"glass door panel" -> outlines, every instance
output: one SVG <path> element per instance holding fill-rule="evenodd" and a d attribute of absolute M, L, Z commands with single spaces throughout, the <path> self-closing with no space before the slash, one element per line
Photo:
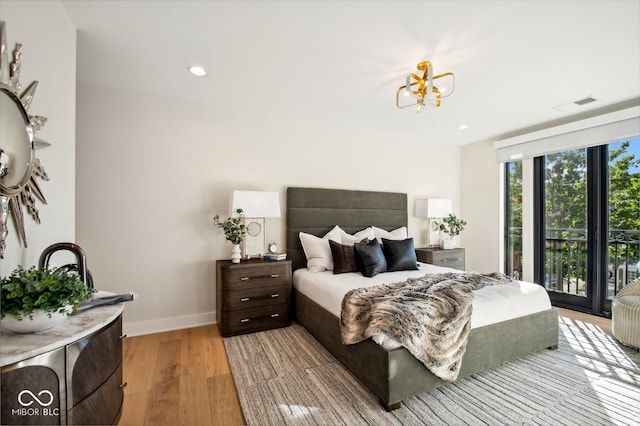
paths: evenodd
<path fill-rule="evenodd" d="M 522 264 L 522 161 L 506 163 L 506 212 L 505 246 L 507 255 L 505 265 L 506 274 L 515 279 L 521 279 L 523 273 Z"/>
<path fill-rule="evenodd" d="M 605 309 L 610 312 L 610 302 L 613 297 L 623 286 L 639 277 L 640 259 L 640 137 L 608 144 L 608 202 L 609 210 L 608 229 L 608 276 L 606 288 Z"/>
<path fill-rule="evenodd" d="M 543 252 L 543 284 L 550 294 L 552 301 L 583 307 L 590 305 L 591 285 L 589 277 L 587 255 L 589 240 L 587 229 L 588 221 L 587 149 L 578 149 L 544 156 L 543 185 L 544 189 L 543 204 L 544 247 Z"/>

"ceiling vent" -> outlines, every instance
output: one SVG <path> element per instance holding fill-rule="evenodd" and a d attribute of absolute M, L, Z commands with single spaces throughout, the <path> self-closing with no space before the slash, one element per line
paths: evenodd
<path fill-rule="evenodd" d="M 596 101 L 596 99 L 592 97 L 588 97 L 572 102 L 575 104 L 581 106 L 586 104 L 591 103 Z"/>
<path fill-rule="evenodd" d="M 560 111 L 567 111 L 572 110 L 581 106 L 589 104 L 598 100 L 590 96 L 588 96 L 581 99 L 571 102 L 554 106 L 552 107 Z"/>

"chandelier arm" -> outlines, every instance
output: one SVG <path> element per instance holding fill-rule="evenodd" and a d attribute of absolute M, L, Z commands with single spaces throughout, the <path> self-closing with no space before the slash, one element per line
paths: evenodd
<path fill-rule="evenodd" d="M 445 95 L 442 95 L 442 97 L 447 97 L 454 93 L 455 89 L 455 75 L 451 72 L 447 72 L 438 75 L 434 77 L 433 78 L 434 81 L 439 78 L 445 77 L 449 77 L 449 75 L 452 79 L 452 86 L 450 91 L 447 91 Z"/>
<path fill-rule="evenodd" d="M 413 86 L 417 84 L 419 87 L 417 91 L 410 90 L 406 90 L 410 95 L 417 99 L 425 98 L 424 89 L 424 80 L 420 77 L 414 73 L 410 73 L 410 74 L 406 76 L 405 89 Z M 416 80 L 413 82 L 410 80 L 412 79 Z"/>
<path fill-rule="evenodd" d="M 435 88 L 434 86 L 433 91 L 436 95 L 436 99 L 434 105 L 437 107 L 439 107 L 441 102 L 441 95 L 440 91 L 436 86 Z"/>

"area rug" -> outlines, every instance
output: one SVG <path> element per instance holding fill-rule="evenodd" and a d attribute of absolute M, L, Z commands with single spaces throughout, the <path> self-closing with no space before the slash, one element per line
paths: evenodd
<path fill-rule="evenodd" d="M 478 424 L 501 425 L 522 424 L 541 425 L 640 425 L 640 354 L 619 344 L 608 334 L 561 323 L 558 349 L 541 351 L 415 396 L 403 402 L 402 407 L 391 412 L 385 411 L 371 392 L 362 384 L 299 324 L 294 323 L 289 327 L 246 335 L 225 338 L 224 342 L 245 419 L 248 425 L 296 425 L 301 424 L 324 425 L 474 425 Z"/>

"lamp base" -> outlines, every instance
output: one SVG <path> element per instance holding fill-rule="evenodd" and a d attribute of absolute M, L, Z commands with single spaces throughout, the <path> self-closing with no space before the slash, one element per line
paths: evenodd
<path fill-rule="evenodd" d="M 440 226 L 440 220 L 431 218 L 428 221 L 428 245 L 436 247 L 436 246 L 440 246 L 441 238 L 439 226 Z"/>

